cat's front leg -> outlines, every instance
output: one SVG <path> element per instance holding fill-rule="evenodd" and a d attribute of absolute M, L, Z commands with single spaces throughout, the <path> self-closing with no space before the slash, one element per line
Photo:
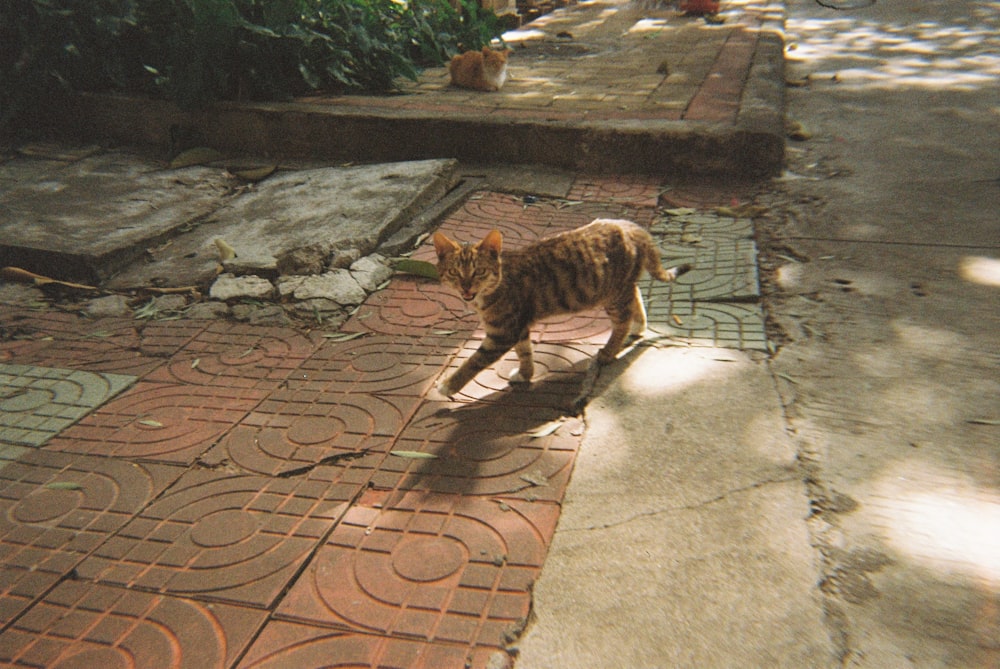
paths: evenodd
<path fill-rule="evenodd" d="M 481 371 L 501 358 L 516 342 L 500 340 L 487 335 L 478 349 L 449 377 L 438 384 L 437 391 L 450 398 L 456 394 Z"/>
<path fill-rule="evenodd" d="M 515 344 L 514 349 L 518 357 L 519 363 L 519 367 L 510 374 L 509 381 L 512 384 L 520 384 L 529 383 L 533 375 L 534 369 L 532 344 L 529 336 L 526 333 L 524 337 Z"/>

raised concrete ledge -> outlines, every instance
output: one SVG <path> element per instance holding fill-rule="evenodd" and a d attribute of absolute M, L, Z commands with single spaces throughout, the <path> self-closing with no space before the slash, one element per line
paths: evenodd
<path fill-rule="evenodd" d="M 129 144 L 155 145 L 167 150 L 176 134 L 228 152 L 285 158 L 305 158 L 352 162 L 387 162 L 451 157 L 464 162 L 534 164 L 598 173 L 639 173 L 663 176 L 706 175 L 757 177 L 777 174 L 783 161 L 782 108 L 773 108 L 773 90 L 761 82 L 748 100 L 751 104 L 735 126 L 703 122 L 644 119 L 583 120 L 554 118 L 550 120 L 520 120 L 504 114 L 432 114 L 406 109 L 389 109 L 298 103 L 220 103 L 201 111 L 186 112 L 167 102 L 112 95 L 79 94 L 63 105 L 55 105 L 44 120 L 57 134 Z M 769 70 L 750 79 L 767 80 Z"/>

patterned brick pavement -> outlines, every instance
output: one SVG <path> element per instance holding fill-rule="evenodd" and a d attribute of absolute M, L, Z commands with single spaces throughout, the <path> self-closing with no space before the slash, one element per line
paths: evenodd
<path fill-rule="evenodd" d="M 511 389 L 505 380 L 515 362 L 511 354 L 449 402 L 432 390 L 437 379 L 474 350 L 482 333 L 464 304 L 432 281 L 401 275 L 367 300 L 341 329 L 357 338 L 329 337 L 327 332 L 211 321 L 87 320 L 57 311 L 7 310 L 0 317 L 0 358 L 7 370 L 54 368 L 122 382 L 83 417 L 35 446 L 0 459 L 0 663 L 20 667 L 305 667 L 337 661 L 340 666 L 449 669 L 482 668 L 515 641 L 530 618 L 532 585 L 542 569 L 585 426 L 569 409 L 585 390 L 590 360 L 609 332 L 599 312 L 554 319 L 536 329 L 539 378 L 528 388 Z M 441 224 L 443 230 L 461 239 L 476 239 L 498 226 L 512 247 L 602 217 L 628 217 L 652 228 L 668 262 L 693 259 L 699 266 L 675 287 L 647 286 L 651 330 L 667 337 L 658 345 L 765 347 L 749 221 L 720 218 L 710 208 L 733 203 L 739 192 L 709 187 L 674 189 L 650 179 L 579 177 L 564 200 L 479 191 Z M 27 400 L 6 384 L 0 404 Z M 414 255 L 428 260 L 434 254 L 426 243 Z M 666 211 L 694 204 L 700 212 Z"/>

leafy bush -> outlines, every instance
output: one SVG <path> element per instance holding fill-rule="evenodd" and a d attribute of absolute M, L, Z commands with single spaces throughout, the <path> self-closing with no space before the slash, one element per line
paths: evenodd
<path fill-rule="evenodd" d="M 189 109 L 221 99 L 278 100 L 316 90 L 341 91 L 391 91 L 399 77 L 416 78 L 420 67 L 441 64 L 459 50 L 480 48 L 503 30 L 494 13 L 479 9 L 474 0 L 462 0 L 458 11 L 446 0 L 0 0 L 0 128 L 18 116 L 29 114 L 32 105 L 45 104 L 56 89 L 142 93 L 168 98 Z"/>

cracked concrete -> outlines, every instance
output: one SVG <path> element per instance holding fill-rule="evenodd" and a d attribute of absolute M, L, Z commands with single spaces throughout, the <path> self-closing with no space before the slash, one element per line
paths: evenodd
<path fill-rule="evenodd" d="M 1000 667 L 1000 479 L 996 432 L 1000 322 L 997 309 L 998 268 L 997 107 L 995 58 L 1000 12 L 996 6 L 967 7 L 952 3 L 878 3 L 862 10 L 834 13 L 809 3 L 796 7 L 788 21 L 789 38 L 801 46 L 791 57 L 790 77 L 810 85 L 789 91 L 790 114 L 811 130 L 812 141 L 790 146 L 788 173 L 768 197 L 772 215 L 757 221 L 768 315 L 786 333 L 784 343 L 770 365 L 804 474 L 811 506 L 807 526 L 816 555 L 824 618 L 841 667 L 880 669 L 884 667 Z M 906 76 L 913 47 L 933 55 Z M 848 42 L 865 33 L 864 54 Z"/>
<path fill-rule="evenodd" d="M 655 648 L 658 666 L 707 666 L 830 667 L 838 653 L 826 630 L 822 602 L 815 589 L 816 559 L 804 521 L 810 512 L 794 445 L 787 432 L 784 410 L 763 356 L 726 349 L 638 347 L 627 355 L 635 359 L 603 369 L 586 412 L 587 430 L 545 569 L 534 589 L 534 607 L 544 624 L 530 627 L 519 643 L 518 668 L 565 666 L 649 667 L 649 649 Z M 594 620 L 586 626 L 575 624 L 582 609 Z"/>

